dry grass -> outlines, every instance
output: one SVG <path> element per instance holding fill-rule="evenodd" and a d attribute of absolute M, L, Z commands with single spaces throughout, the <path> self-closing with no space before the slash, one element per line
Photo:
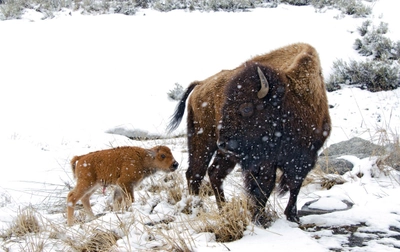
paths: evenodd
<path fill-rule="evenodd" d="M 73 237 L 67 237 L 64 242 L 68 249 L 74 251 L 90 252 L 111 251 L 116 250 L 116 244 L 117 240 L 121 238 L 115 232 L 105 229 L 101 227 L 94 227 L 90 226 L 87 228 L 85 228 L 83 232 L 79 232 L 74 233 Z"/>
<path fill-rule="evenodd" d="M 229 242 L 241 239 L 243 236 L 245 231 L 251 222 L 251 218 L 250 207 L 247 197 L 243 194 L 238 197 L 233 198 L 224 204 L 224 205 L 220 212 L 216 207 L 213 208 L 209 211 L 201 211 L 198 216 L 193 227 L 197 232 L 207 232 L 214 233 L 217 242 Z M 215 204 L 213 201 L 208 203 Z"/>
<path fill-rule="evenodd" d="M 110 251 L 114 246 L 119 238 L 114 232 L 104 230 L 96 229 L 92 231 L 92 235 L 88 238 L 86 242 L 82 244 L 80 248 L 76 249 L 83 252 L 96 251 Z"/>
<path fill-rule="evenodd" d="M 23 251 L 45 251 L 48 244 L 58 244 L 53 246 L 69 251 L 116 251 L 123 246 L 128 251 L 135 251 L 137 247 L 154 250 L 186 252 L 193 251 L 195 247 L 194 234 L 206 232 L 215 234 L 215 241 L 223 243 L 241 239 L 247 231 L 252 228 L 252 222 L 251 205 L 240 184 L 233 185 L 239 192 L 233 192 L 234 197 L 230 197 L 221 211 L 217 208 L 210 184 L 206 180 L 202 185 L 200 195 L 195 197 L 188 195 L 183 170 L 169 174 L 161 174 L 148 180 L 137 189 L 139 196 L 137 206 L 143 209 L 138 211 L 134 209 L 130 212 L 115 212 L 115 218 L 109 222 L 105 222 L 100 219 L 90 222 L 85 222 L 83 216 L 80 223 L 72 228 L 67 228 L 64 222 L 56 224 L 37 218 L 38 214 L 31 207 L 20 212 L 8 230 L 2 236 L 3 240 L 11 242 L 11 237 L 19 236 L 26 240 L 26 234 L 31 234 L 29 242 L 19 246 Z M 330 177 L 320 172 L 312 174 L 309 183 L 319 183 L 323 186 L 333 186 Z M 268 204 L 266 214 L 273 222 L 277 217 L 276 209 L 279 207 L 273 193 L 269 199 L 274 205 Z M 178 210 L 173 213 L 167 214 L 156 211 L 160 203 L 168 205 Z M 137 241 L 133 233 L 139 233 L 147 237 L 142 241 Z M 3 245 L 3 249 L 7 251 L 8 245 Z M 150 212 L 142 211 L 150 208 Z"/>
<path fill-rule="evenodd" d="M 153 233 L 153 239 L 157 239 L 154 237 L 158 237 L 158 239 L 163 241 L 163 245 L 157 249 L 153 248 L 152 250 L 172 251 L 175 252 L 188 252 L 193 251 L 194 243 L 193 239 L 188 232 L 182 232 L 178 226 L 174 228 L 167 226 L 163 228 L 150 229 L 149 227 L 145 226 L 146 233 Z"/>
<path fill-rule="evenodd" d="M 318 184 L 322 187 L 320 188 L 330 189 L 335 185 L 345 184 L 343 183 L 347 182 L 341 175 L 335 174 L 328 174 L 321 170 L 321 168 L 317 166 L 309 173 L 303 182 L 302 186 L 306 186 L 310 184 Z"/>
<path fill-rule="evenodd" d="M 391 121 L 392 114 L 391 113 L 387 121 L 385 118 L 386 128 L 380 128 L 376 129 L 376 133 L 374 137 L 377 142 L 381 145 L 386 147 L 386 151 L 385 155 L 382 155 L 377 159 L 376 164 L 380 172 L 386 176 L 390 176 L 395 184 L 400 184 L 400 181 L 397 176 L 394 176 L 392 172 L 392 168 L 400 172 L 400 137 L 397 131 L 393 131 L 389 126 Z"/>
<path fill-rule="evenodd" d="M 387 130 L 380 130 L 378 136 L 379 134 L 379 140 L 382 144 L 383 145 L 387 146 L 387 151 L 386 155 L 382 156 L 377 160 L 377 164 L 380 169 L 384 170 L 385 166 L 389 166 L 397 170 L 400 170 L 400 139 L 398 134 L 396 133 L 390 133 L 389 134 Z"/>
<path fill-rule="evenodd" d="M 41 228 L 37 217 L 33 208 L 30 207 L 18 213 L 16 219 L 15 217 L 8 229 L 7 228 L 1 236 L 4 238 L 13 236 L 18 237 L 19 237 L 32 233 L 36 233 L 40 232 Z"/>

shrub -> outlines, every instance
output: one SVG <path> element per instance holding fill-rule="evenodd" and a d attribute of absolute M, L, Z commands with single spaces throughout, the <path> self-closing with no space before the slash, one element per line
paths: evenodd
<path fill-rule="evenodd" d="M 360 0 L 311 0 L 310 3 L 313 6 L 318 9 L 321 9 L 327 7 L 333 7 L 338 9 L 342 11 L 342 13 L 349 15 L 353 15 L 355 17 L 365 17 L 370 14 L 371 14 L 372 10 L 370 7 L 364 5 L 362 1 Z"/>
<path fill-rule="evenodd" d="M 357 85 L 362 88 L 372 91 L 392 90 L 398 88 L 400 83 L 399 72 L 400 68 L 397 62 L 368 60 L 363 62 L 359 62 L 352 60 L 348 64 L 342 60 L 338 60 L 333 63 L 334 74 L 331 75 L 327 84 L 329 92 L 338 89 L 340 84 Z"/>
<path fill-rule="evenodd" d="M 341 88 L 339 84 L 357 85 L 362 88 L 372 91 L 391 90 L 399 87 L 400 79 L 399 75 L 400 69 L 399 63 L 400 55 L 400 41 L 394 43 L 388 38 L 384 36 L 388 31 L 388 24 L 381 22 L 378 27 L 371 27 L 371 21 L 367 20 L 357 29 L 362 38 L 357 38 L 354 43 L 354 48 L 360 55 L 370 58 L 363 62 L 359 62 L 352 60 L 348 64 L 342 60 L 338 60 L 332 64 L 334 73 L 330 76 L 327 86 L 328 91 L 333 91 Z"/>
<path fill-rule="evenodd" d="M 281 0 L 282 3 L 287 3 L 291 5 L 301 6 L 305 5 L 309 5 L 311 1 L 312 0 Z"/>
<path fill-rule="evenodd" d="M 175 87 L 171 90 L 168 92 L 168 97 L 173 100 L 179 101 L 181 98 L 183 94 L 184 90 L 182 86 L 180 84 L 176 83 L 175 82 Z"/>
<path fill-rule="evenodd" d="M 21 16 L 23 12 L 24 8 L 22 4 L 22 1 L 16 0 L 5 0 L 3 4 L 1 5 L 0 6 L 0 19 L 4 20 L 13 19 L 19 19 Z"/>
<path fill-rule="evenodd" d="M 343 13 L 348 15 L 352 15 L 356 17 L 365 17 L 370 14 L 371 14 L 372 10 L 370 7 L 366 6 L 359 0 L 341 0 L 337 1 L 339 8 Z"/>
<path fill-rule="evenodd" d="M 331 6 L 334 6 L 335 0 L 311 0 L 311 5 L 318 9 L 320 9 Z"/>
<path fill-rule="evenodd" d="M 362 27 L 357 28 L 357 29 L 362 37 L 363 36 L 368 32 L 368 30 L 369 26 L 370 28 L 371 22 L 370 20 L 367 20 L 363 22 L 361 26 Z"/>
<path fill-rule="evenodd" d="M 364 6 L 360 0 L 264 0 L 56 0 L 0 0 L 4 3 L 0 7 L 0 19 L 15 19 L 20 18 L 23 13 L 24 9 L 32 9 L 44 14 L 44 18 L 50 18 L 55 17 L 53 13 L 59 11 L 63 8 L 67 8 L 76 10 L 81 9 L 85 13 L 97 13 L 101 14 L 116 13 L 121 13 L 127 15 L 135 15 L 137 8 L 150 8 L 162 11 L 170 11 L 176 9 L 182 9 L 206 11 L 230 11 L 245 10 L 250 8 L 261 7 L 274 8 L 281 3 L 285 3 L 298 6 L 303 5 L 312 5 L 316 8 L 322 9 L 327 6 L 340 9 L 346 14 L 358 16 L 367 16 L 372 10 L 368 7 Z"/>
<path fill-rule="evenodd" d="M 370 32 L 368 29 L 370 25 L 370 21 L 366 21 L 358 29 L 362 38 L 355 41 L 354 47 L 361 55 L 366 56 L 372 56 L 373 59 L 378 60 L 384 60 L 388 59 L 391 60 L 395 60 L 399 59 L 399 42 L 395 43 L 388 38 L 384 36 L 388 30 L 388 24 L 381 22 L 377 28 L 374 27 Z"/>

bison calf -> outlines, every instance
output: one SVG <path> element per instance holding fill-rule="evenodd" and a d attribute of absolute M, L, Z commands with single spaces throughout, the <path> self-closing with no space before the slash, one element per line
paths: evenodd
<path fill-rule="evenodd" d="M 67 223 L 70 227 L 73 223 L 74 209 L 77 201 L 81 200 L 85 210 L 92 219 L 94 216 L 90 204 L 90 197 L 96 189 L 102 186 L 105 187 L 109 185 L 118 185 L 122 190 L 123 194 L 128 202 L 134 202 L 133 188 L 145 178 L 158 171 L 172 172 L 176 170 L 179 164 L 175 160 L 169 148 L 165 146 L 157 146 L 150 149 L 146 149 L 138 147 L 121 147 L 93 152 L 80 156 L 75 156 L 71 161 L 71 165 L 74 177 L 77 181 L 75 188 L 68 193 L 67 200 Z M 114 197 L 114 204 L 118 203 Z"/>

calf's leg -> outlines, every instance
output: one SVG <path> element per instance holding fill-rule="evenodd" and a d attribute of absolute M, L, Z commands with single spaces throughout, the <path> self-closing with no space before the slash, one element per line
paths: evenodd
<path fill-rule="evenodd" d="M 117 183 L 119 187 L 116 188 L 114 192 L 113 210 L 116 211 L 120 210 L 124 208 L 127 209 L 131 206 L 134 201 L 134 184 L 131 182 L 126 182 L 118 181 Z"/>
<path fill-rule="evenodd" d="M 91 208 L 89 198 L 90 200 L 90 196 L 96 188 L 96 185 L 92 185 L 94 184 L 90 181 L 78 180 L 76 185 L 74 189 L 70 191 L 67 197 L 67 224 L 68 226 L 72 226 L 74 222 L 74 212 L 76 204 L 79 200 L 83 200 L 82 201 L 84 208 L 88 214 L 92 217 L 95 216 L 94 215 Z"/>

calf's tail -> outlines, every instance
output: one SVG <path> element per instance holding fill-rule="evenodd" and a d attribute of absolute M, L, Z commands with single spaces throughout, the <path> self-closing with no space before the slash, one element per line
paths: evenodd
<path fill-rule="evenodd" d="M 76 163 L 79 159 L 79 156 L 74 156 L 71 160 L 70 162 L 73 175 L 74 179 L 76 179 L 75 168 L 76 170 Z"/>
<path fill-rule="evenodd" d="M 171 121 L 169 123 L 167 127 L 167 129 L 169 133 L 176 129 L 179 125 L 181 121 L 184 114 L 185 109 L 186 101 L 190 94 L 193 90 L 199 83 L 200 82 L 192 82 L 186 90 L 179 102 L 174 113 L 171 117 Z"/>

